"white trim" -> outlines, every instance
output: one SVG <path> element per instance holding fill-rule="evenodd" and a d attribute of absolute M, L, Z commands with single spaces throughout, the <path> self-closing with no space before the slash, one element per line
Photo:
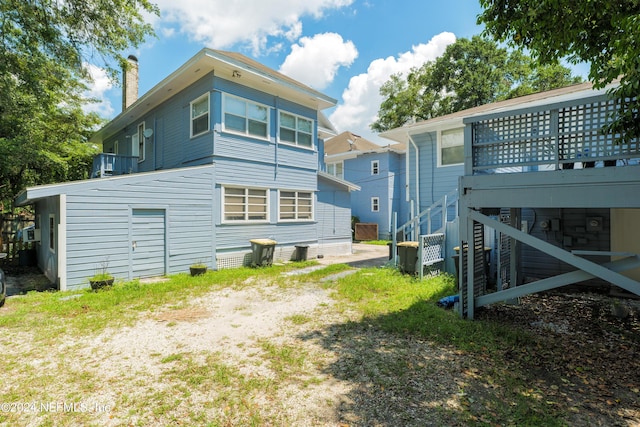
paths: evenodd
<path fill-rule="evenodd" d="M 223 92 L 222 95 L 222 115 L 221 119 L 223 132 L 235 134 L 266 141 L 270 141 L 271 111 L 273 108 L 265 104 L 259 103 L 249 99 Z M 244 120 L 245 119 L 246 130 L 243 132 L 233 129 L 228 129 L 226 125 L 226 116 L 227 112 L 226 107 L 226 102 L 227 98 L 234 98 L 243 102 L 246 104 L 251 104 L 259 107 L 263 107 L 267 110 L 266 133 L 264 136 L 253 134 L 249 132 L 249 126 L 248 122 L 249 118 L 245 110 Z M 231 114 L 237 117 L 241 117 L 234 114 Z"/>
<path fill-rule="evenodd" d="M 59 199 L 59 222 L 57 236 L 58 247 L 57 260 L 57 270 L 59 285 L 59 290 L 63 291 L 67 290 L 67 220 L 66 222 L 67 214 L 67 201 L 66 203 L 67 195 L 65 194 L 60 194 Z"/>
<path fill-rule="evenodd" d="M 372 160 L 371 163 L 371 175 L 379 175 L 380 173 L 380 161 L 378 160 Z"/>
<path fill-rule="evenodd" d="M 284 110 L 279 110 L 277 115 L 278 127 L 278 142 L 285 145 L 293 146 L 309 150 L 315 150 L 315 138 L 314 134 L 315 128 L 315 122 L 313 119 L 306 117 Z M 281 128 L 283 127 L 281 124 L 281 114 L 286 114 L 295 118 L 295 128 L 286 127 L 286 129 L 294 131 L 296 141 L 292 142 L 282 140 L 281 135 Z M 301 145 L 298 141 L 298 136 L 300 132 L 298 128 L 298 120 L 310 121 L 311 129 L 309 133 L 311 140 L 311 146 Z M 306 131 L 301 133 L 306 134 Z"/>
<path fill-rule="evenodd" d="M 295 222 L 313 222 L 315 217 L 315 192 L 312 190 L 304 190 L 282 189 L 278 189 L 277 193 L 277 208 L 278 222 L 284 222 L 288 223 Z M 281 219 L 281 192 L 291 192 L 295 193 L 295 199 L 294 211 L 295 219 Z M 300 201 L 299 193 L 307 193 L 310 195 L 311 207 L 311 218 L 298 218 L 299 212 L 299 199 Z"/>
<path fill-rule="evenodd" d="M 327 168 L 327 172 L 328 174 L 341 179 L 344 179 L 344 161 L 340 161 L 334 162 L 330 162 L 326 164 Z M 339 164 L 341 171 L 340 175 L 337 173 L 336 168 Z M 334 170 L 333 173 L 328 171 L 330 166 L 333 166 Z"/>
<path fill-rule="evenodd" d="M 229 186 L 221 185 L 221 201 L 220 205 L 221 209 L 221 224 L 261 224 L 270 222 L 270 189 L 261 187 L 251 187 L 239 185 L 227 185 Z M 257 190 L 265 192 L 265 219 L 255 220 L 246 219 L 240 220 L 229 220 L 225 219 L 225 208 L 226 204 L 225 200 L 226 194 L 226 190 L 231 188 L 236 189 L 240 189 L 245 191 L 245 198 L 249 190 Z M 244 209 L 249 206 L 248 199 L 244 204 Z M 243 215 L 247 217 L 247 211 L 243 209 Z"/>
<path fill-rule="evenodd" d="M 380 212 L 380 198 L 376 196 L 377 197 L 371 197 L 371 212 Z"/>
<path fill-rule="evenodd" d="M 136 139 L 134 143 L 137 149 L 138 159 L 138 163 L 144 162 L 146 153 L 146 139 L 144 133 L 146 126 L 144 121 L 143 121 L 137 125 L 136 130 L 137 130 L 136 134 Z M 139 145 L 142 141 L 142 146 Z"/>
<path fill-rule="evenodd" d="M 463 150 L 464 146 L 464 127 L 455 127 L 457 128 L 441 129 L 437 131 L 437 167 L 444 167 L 457 166 L 464 165 L 464 154 L 462 157 L 462 161 L 457 163 L 442 164 L 442 132 L 459 132 L 461 135 L 461 144 L 459 145 Z"/>
<path fill-rule="evenodd" d="M 191 101 L 189 106 L 190 128 L 190 139 L 204 134 L 210 131 L 211 125 L 211 107 L 210 94 L 211 93 L 207 92 L 202 95 Z M 207 125 L 206 130 L 200 132 L 196 134 L 193 133 L 193 124 L 194 120 L 199 118 L 207 114 Z M 193 105 L 199 102 L 206 97 L 207 110 L 206 113 L 203 113 L 196 117 L 193 117 Z"/>

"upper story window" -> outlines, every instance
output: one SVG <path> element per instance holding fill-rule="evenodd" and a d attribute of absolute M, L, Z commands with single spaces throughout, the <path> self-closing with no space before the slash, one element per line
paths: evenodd
<path fill-rule="evenodd" d="M 309 220 L 313 220 L 313 193 L 309 192 L 295 191 L 280 191 L 279 196 L 279 219 L 282 221 Z"/>
<path fill-rule="evenodd" d="M 378 175 L 379 173 L 379 160 L 375 160 L 371 161 L 371 175 Z"/>
<path fill-rule="evenodd" d="M 209 116 L 209 110 L 210 106 L 209 93 L 206 94 L 191 102 L 190 107 L 191 120 L 190 135 L 192 137 L 208 132 L 210 123 Z"/>
<path fill-rule="evenodd" d="M 464 128 L 448 130 L 446 130 L 439 132 L 439 165 L 444 166 L 464 163 Z"/>
<path fill-rule="evenodd" d="M 243 99 L 225 94 L 223 106 L 224 118 L 224 127 L 225 131 L 235 132 L 249 136 L 257 137 L 267 139 L 269 130 L 269 107 Z"/>
<path fill-rule="evenodd" d="M 280 112 L 279 117 L 279 137 L 281 142 L 292 144 L 308 148 L 313 148 L 313 121 L 290 113 Z"/>
<path fill-rule="evenodd" d="M 245 188 L 223 187 L 224 196 L 223 213 L 223 222 L 263 222 L 268 221 L 268 191 L 265 189 Z"/>
<path fill-rule="evenodd" d="M 137 132 L 137 148 L 138 162 L 143 162 L 145 159 L 145 137 L 144 133 L 145 129 L 145 123 L 143 122 L 138 125 Z"/>
<path fill-rule="evenodd" d="M 341 179 L 344 179 L 343 168 L 343 162 L 338 162 L 334 163 L 331 163 L 327 164 L 327 173 Z"/>

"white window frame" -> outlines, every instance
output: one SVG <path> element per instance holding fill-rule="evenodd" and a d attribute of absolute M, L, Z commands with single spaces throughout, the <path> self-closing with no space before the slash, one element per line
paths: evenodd
<path fill-rule="evenodd" d="M 443 163 L 443 149 L 447 148 L 458 147 L 462 147 L 462 150 L 464 150 L 464 128 L 453 128 L 451 129 L 446 129 L 438 131 L 437 136 L 437 145 L 438 167 L 444 167 L 462 165 L 464 164 L 464 153 L 463 156 L 462 161 L 454 163 Z M 462 137 L 461 144 L 457 144 L 453 146 L 449 147 L 443 147 L 444 143 L 443 138 L 443 134 L 449 134 L 454 133 L 462 132 Z"/>
<path fill-rule="evenodd" d="M 146 139 L 144 135 L 145 127 L 145 122 L 140 122 L 137 127 L 136 139 L 135 144 L 137 144 L 138 150 L 138 163 L 145 161 L 146 143 Z"/>
<path fill-rule="evenodd" d="M 279 111 L 278 118 L 278 138 L 280 143 L 294 146 L 310 150 L 314 150 L 315 143 L 314 136 L 315 123 L 313 119 L 305 117 L 286 111 Z M 295 128 L 282 125 L 282 115 L 284 114 L 293 117 L 295 120 Z M 282 128 L 293 132 L 295 136 L 295 141 L 287 141 L 282 139 Z M 299 140 L 300 134 L 309 135 L 310 141 L 310 146 L 300 144 Z M 309 132 L 299 129 L 299 121 L 304 121 L 309 122 L 310 128 Z"/>
<path fill-rule="evenodd" d="M 118 155 L 119 153 L 119 142 L 117 139 L 113 144 L 113 148 L 114 154 Z"/>
<path fill-rule="evenodd" d="M 344 179 L 344 161 L 340 161 L 338 162 L 327 163 L 327 173 L 338 178 L 343 179 Z M 339 165 L 340 171 L 339 175 L 337 169 Z"/>
<path fill-rule="evenodd" d="M 267 105 L 255 102 L 248 99 L 224 93 L 223 95 L 222 108 L 222 126 L 224 132 L 232 133 L 242 135 L 249 137 L 268 141 L 270 136 L 271 108 Z M 236 114 L 228 113 L 226 107 L 228 98 L 243 102 L 245 103 L 245 112 L 243 116 L 240 116 Z M 259 120 L 249 118 L 246 110 L 248 105 L 252 105 L 261 108 L 265 108 L 267 113 L 266 116 L 266 122 L 263 122 Z M 245 132 L 227 127 L 226 119 L 227 113 L 236 117 L 243 117 L 245 121 Z M 250 132 L 250 120 L 260 123 L 266 123 L 266 134 L 264 135 L 260 135 Z"/>
<path fill-rule="evenodd" d="M 380 210 L 380 201 L 379 197 L 371 197 L 371 211 L 374 212 L 379 212 Z"/>
<path fill-rule="evenodd" d="M 189 111 L 190 117 L 190 137 L 193 138 L 204 134 L 210 131 L 210 125 L 211 121 L 210 112 L 211 109 L 210 104 L 210 96 L 209 91 L 194 100 L 190 102 L 190 107 Z M 207 124 L 206 129 L 197 133 L 194 133 L 194 121 L 203 117 L 205 115 L 207 115 Z M 206 98 L 206 104 L 207 108 L 206 111 L 194 117 L 194 105 L 200 102 Z"/>
<path fill-rule="evenodd" d="M 371 175 L 379 175 L 380 171 L 380 164 L 379 160 L 372 160 L 371 163 Z"/>
<path fill-rule="evenodd" d="M 266 188 L 251 187 L 233 186 L 222 186 L 222 201 L 221 205 L 222 209 L 222 223 L 240 224 L 261 223 L 268 223 L 269 219 L 270 205 L 269 201 L 270 197 L 270 191 Z M 226 199 L 227 193 L 230 190 L 243 190 L 243 194 L 242 196 L 244 199 L 242 203 L 243 209 L 242 208 L 243 219 L 226 219 L 227 214 L 226 210 L 228 203 Z M 264 204 L 260 204 L 259 206 L 264 206 L 265 217 L 261 219 L 249 219 L 250 210 L 250 206 L 258 206 L 256 205 L 252 205 L 249 201 L 251 191 L 255 191 L 264 192 Z M 238 206 L 240 205 L 236 204 L 234 205 Z"/>
<path fill-rule="evenodd" d="M 314 192 L 309 190 L 278 190 L 278 217 L 280 222 L 307 222 L 314 221 Z M 283 193 L 294 193 L 293 197 L 287 197 L 287 199 L 293 201 L 293 205 L 289 204 L 288 206 L 292 206 L 294 210 L 293 212 L 294 216 L 293 218 L 282 218 L 283 212 L 282 208 L 283 206 Z M 310 202 L 310 210 L 308 218 L 301 218 L 300 208 L 301 206 L 300 201 L 303 200 Z M 300 198 L 301 194 L 308 194 L 308 197 Z"/>
<path fill-rule="evenodd" d="M 56 225 L 56 219 L 55 214 L 49 214 L 49 249 L 51 253 L 55 253 L 56 251 L 56 234 L 57 236 L 56 230 L 57 226 Z"/>

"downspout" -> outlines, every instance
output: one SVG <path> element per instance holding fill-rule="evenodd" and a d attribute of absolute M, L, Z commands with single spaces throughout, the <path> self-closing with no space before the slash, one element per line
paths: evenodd
<path fill-rule="evenodd" d="M 279 167 L 278 160 L 279 138 L 279 102 L 280 98 L 276 96 L 275 100 L 276 118 L 275 141 L 274 150 L 275 148 L 274 164 L 275 162 L 275 171 L 274 169 L 275 178 L 277 178 L 278 172 L 278 165 Z"/>
<path fill-rule="evenodd" d="M 416 153 L 415 158 L 415 178 L 416 198 L 415 196 L 416 204 L 416 215 L 420 215 L 419 214 L 421 210 L 420 200 L 420 196 L 419 175 L 420 177 L 419 168 L 419 149 L 417 145 L 409 134 L 407 132 L 407 137 L 411 144 L 414 148 Z M 418 230 L 414 230 L 414 234 L 415 232 Z M 409 174 L 407 172 L 407 177 Z"/>
<path fill-rule="evenodd" d="M 156 158 L 157 152 L 156 154 L 157 136 L 157 119 L 155 115 L 154 114 L 153 131 L 153 139 L 152 143 L 153 151 L 153 169 L 155 172 L 157 165 Z"/>

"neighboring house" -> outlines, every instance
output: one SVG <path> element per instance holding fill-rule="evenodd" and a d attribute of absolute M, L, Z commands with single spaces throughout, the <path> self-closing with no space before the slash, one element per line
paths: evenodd
<path fill-rule="evenodd" d="M 469 244 L 469 276 L 462 279 L 462 311 L 472 318 L 476 307 L 568 285 L 602 284 L 615 292 L 622 290 L 640 295 L 640 198 L 634 196 L 640 192 L 640 143 L 637 139 L 624 143 L 604 130 L 621 103 L 608 97 L 610 87 L 595 91 L 588 83 L 556 91 L 542 100 L 519 103 L 465 118 L 465 172 L 460 182 L 460 235 L 462 242 L 478 242 L 485 227 L 495 228 L 502 256 L 498 257 L 496 290 L 487 288 L 481 269 L 477 269 L 477 244 Z"/>
<path fill-rule="evenodd" d="M 484 105 L 393 129 L 380 134 L 382 137 L 407 145 L 407 192 L 411 205 L 411 219 L 402 229 L 410 240 L 417 240 L 417 235 L 446 231 L 447 236 L 446 253 L 446 271 L 453 273 L 455 269 L 451 258 L 455 255 L 454 247 L 458 246 L 459 237 L 457 219 L 459 178 L 464 175 L 465 161 L 464 147 L 465 143 L 465 119 L 469 117 L 525 107 L 536 108 L 547 103 L 580 98 L 591 92 L 591 84 L 586 83 Z M 494 171 L 504 172 L 534 171 L 551 169 L 555 166 L 547 164 L 513 165 L 508 161 Z M 493 248 L 492 259 L 495 265 L 497 245 L 493 236 L 487 235 L 485 245 Z M 476 171 L 480 174 L 493 172 L 487 169 Z M 536 120 L 532 119 L 532 127 L 538 126 Z M 492 276 L 498 275 L 494 267 Z M 555 267 L 542 263 L 543 266 Z M 534 213 L 526 212 L 528 216 Z"/>
<path fill-rule="evenodd" d="M 215 269 L 246 265 L 252 258 L 250 239 L 269 238 L 277 241 L 274 259 L 289 259 L 295 255 L 296 246 L 308 246 L 308 257 L 351 253 L 350 212 L 350 195 L 358 186 L 320 172 L 322 139 L 336 134 L 321 111 L 335 105 L 335 100 L 237 53 L 204 49 L 141 97 L 137 99 L 137 59 L 131 57 L 123 88 L 123 112 L 94 135 L 92 141 L 102 144 L 104 153 L 94 161 L 94 174 L 98 179 L 28 188 L 17 197 L 17 205 L 34 204 L 41 238 L 38 248 L 38 263 L 48 277 L 64 289 L 88 286 L 87 278 L 104 265 L 119 279 L 130 279 L 188 271 L 189 264 L 200 261 Z"/>
<path fill-rule="evenodd" d="M 378 223 L 378 238 L 383 239 L 390 239 L 392 233 L 394 213 L 397 213 L 397 222 L 404 223 L 409 219 L 407 205 L 405 198 L 405 154 L 404 145 L 398 144 L 383 146 L 376 144 L 350 132 L 344 132 L 325 141 L 324 146 L 324 159 L 327 173 L 358 185 L 362 190 L 351 195 L 351 205 L 352 215 L 356 217 L 363 223 Z"/>
<path fill-rule="evenodd" d="M 637 140 L 622 144 L 602 130 L 620 104 L 607 96 L 607 89 L 595 90 L 587 83 L 478 107 L 391 131 L 389 135 L 405 135 L 415 141 L 423 129 L 433 131 L 436 145 L 429 146 L 416 144 L 415 151 L 436 151 L 443 159 L 444 139 L 441 133 L 450 126 L 464 129 L 463 168 L 459 184 L 459 247 L 465 248 L 460 276 L 460 311 L 472 319 L 477 307 L 567 285 L 598 285 L 622 289 L 640 295 L 640 237 L 637 225 L 640 220 L 640 198 L 631 196 L 640 192 L 640 144 Z M 484 259 L 487 230 L 493 230 L 495 246 L 495 283 L 489 285 Z M 429 184 L 433 170 L 422 167 L 416 181 L 421 187 L 411 194 L 425 195 L 423 186 Z"/>

